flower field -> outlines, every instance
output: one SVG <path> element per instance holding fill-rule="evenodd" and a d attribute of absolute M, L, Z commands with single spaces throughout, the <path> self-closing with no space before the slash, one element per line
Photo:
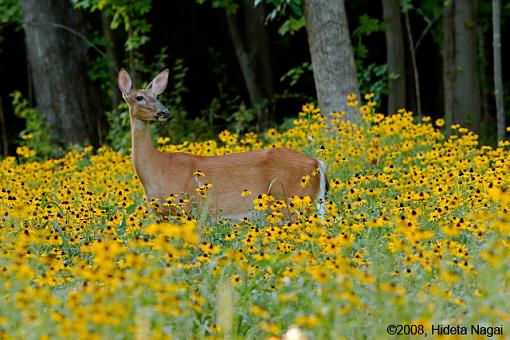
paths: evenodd
<path fill-rule="evenodd" d="M 43 162 L 25 160 L 34 154 L 24 149 L 19 161 L 12 157 L 0 161 L 0 338 L 144 339 L 151 338 L 257 338 L 280 337 L 293 325 L 312 338 L 396 338 L 386 332 L 388 325 L 415 325 L 422 336 L 430 335 L 432 325 L 444 324 L 501 328 L 510 335 L 510 191 L 510 153 L 506 142 L 495 148 L 478 145 L 476 134 L 454 125 L 450 138 L 439 132 L 445 121 L 415 118 L 405 110 L 388 117 L 372 112 L 373 101 L 358 108 L 364 119 L 358 128 L 336 114 L 329 125 L 314 106 L 306 105 L 288 130 L 280 132 L 270 128 L 264 136 L 221 133 L 218 141 L 172 145 L 167 138 L 158 140 L 160 150 L 212 155 L 283 146 L 299 150 L 327 162 L 330 187 L 323 217 L 316 212 L 314 201 L 296 196 L 285 202 L 260 193 L 239 192 L 241 199 L 254 201 L 254 217 L 240 221 L 216 220 L 199 208 L 208 188 L 198 188 L 196 206 L 189 215 L 183 212 L 164 222 L 146 209 L 141 186 L 132 169 L 130 158 L 109 149 L 71 151 L 62 158 Z M 170 199 L 164 203 L 177 207 L 185 203 Z"/>

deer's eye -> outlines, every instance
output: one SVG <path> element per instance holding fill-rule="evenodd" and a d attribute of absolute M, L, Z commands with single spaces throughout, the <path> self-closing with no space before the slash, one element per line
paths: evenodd
<path fill-rule="evenodd" d="M 138 101 L 142 101 L 144 99 L 143 96 L 137 96 L 136 99 Z"/>

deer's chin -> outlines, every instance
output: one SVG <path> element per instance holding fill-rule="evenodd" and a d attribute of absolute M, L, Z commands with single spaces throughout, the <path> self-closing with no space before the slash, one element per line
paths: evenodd
<path fill-rule="evenodd" d="M 156 116 L 143 117 L 137 116 L 136 119 L 144 122 L 147 123 L 158 121 L 164 121 L 168 119 L 168 117 L 166 118 L 159 116 L 160 117 Z"/>
<path fill-rule="evenodd" d="M 164 121 L 168 120 L 169 116 L 155 116 L 154 115 L 153 120 L 158 121 Z"/>

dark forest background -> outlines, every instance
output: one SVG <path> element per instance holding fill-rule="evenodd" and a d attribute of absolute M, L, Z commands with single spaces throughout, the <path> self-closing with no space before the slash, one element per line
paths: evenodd
<path fill-rule="evenodd" d="M 389 115 L 404 106 L 417 114 L 446 119 L 447 124 L 460 123 L 480 133 L 482 142 L 493 144 L 503 136 L 497 134 L 497 109 L 495 91 L 495 73 L 502 76 L 504 107 L 509 107 L 510 70 L 504 66 L 510 52 L 508 44 L 510 8 L 509 1 L 481 0 L 432 1 L 364 0 L 313 1 L 295 0 L 175 0 L 169 1 L 129 0 L 0 0 L 0 129 L 2 154 L 14 154 L 17 146 L 28 141 L 42 154 L 51 155 L 71 144 L 109 144 L 119 149 L 129 148 L 129 119 L 116 86 L 116 76 L 120 66 L 128 69 L 137 87 L 144 85 L 163 68 L 171 68 L 171 82 L 161 101 L 172 109 L 172 121 L 156 128 L 156 135 L 169 135 L 173 141 L 208 138 L 225 128 L 239 132 L 264 130 L 296 115 L 304 103 L 318 101 L 310 46 L 314 16 L 324 25 L 334 25 L 322 13 L 313 13 L 319 6 L 337 6 L 345 15 L 357 72 L 355 76 L 360 93 L 375 92 L 379 111 Z M 494 73 L 494 14 L 500 19 L 502 68 Z M 466 112 L 477 106 L 478 113 Z"/>

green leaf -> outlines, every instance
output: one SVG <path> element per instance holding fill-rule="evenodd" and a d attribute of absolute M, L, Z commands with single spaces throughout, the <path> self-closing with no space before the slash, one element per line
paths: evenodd
<path fill-rule="evenodd" d="M 401 76 L 400 74 L 396 73 L 393 73 L 389 74 L 388 78 L 391 80 L 398 80 Z"/>
<path fill-rule="evenodd" d="M 412 1 L 413 0 L 401 0 L 400 3 L 401 10 L 402 12 L 406 12 L 414 8 Z"/>
<path fill-rule="evenodd" d="M 304 15 L 298 18 L 292 16 L 287 20 L 286 20 L 278 30 L 279 34 L 283 36 L 288 33 L 292 35 L 300 30 L 305 27 L 306 23 Z"/>
<path fill-rule="evenodd" d="M 300 65 L 291 69 L 279 79 L 281 80 L 279 81 L 283 82 L 289 79 L 290 79 L 290 81 L 289 85 L 292 86 L 296 85 L 301 79 L 303 75 L 307 72 L 311 72 L 312 70 L 312 66 L 310 62 L 305 62 Z"/>
<path fill-rule="evenodd" d="M 372 18 L 367 15 L 363 15 L 360 17 L 360 21 L 359 25 L 355 31 L 354 34 L 360 37 L 363 36 L 367 36 L 373 33 L 377 32 L 381 32 L 385 31 L 385 27 L 384 22 L 380 20 L 375 18 Z"/>

